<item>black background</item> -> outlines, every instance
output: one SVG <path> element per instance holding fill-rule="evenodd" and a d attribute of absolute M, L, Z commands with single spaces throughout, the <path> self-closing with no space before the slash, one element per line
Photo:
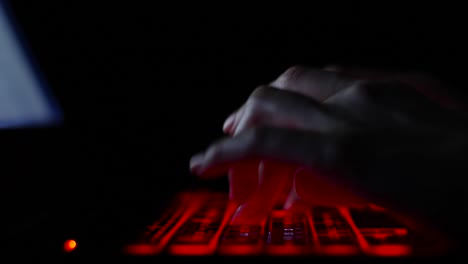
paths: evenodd
<path fill-rule="evenodd" d="M 51 128 L 2 131 L 5 167 L 5 189 L 3 193 L 8 221 L 7 233 L 17 237 L 12 245 L 27 244 L 39 249 L 58 250 L 65 238 L 74 237 L 90 252 L 98 247 L 104 252 L 111 251 L 131 233 L 135 223 L 148 218 L 170 193 L 198 183 L 188 171 L 189 156 L 204 149 L 212 140 L 223 136 L 221 129 L 224 118 L 243 103 L 256 86 L 271 81 L 290 66 L 299 64 L 314 67 L 336 64 L 393 69 L 426 71 L 446 81 L 456 90 L 463 92 L 464 64 L 463 19 L 453 11 L 441 7 L 415 6 L 381 6 L 339 5 L 298 7 L 291 10 L 283 2 L 275 12 L 263 8 L 256 10 L 251 6 L 189 6 L 182 4 L 170 7 L 131 1 L 124 3 L 107 2 L 102 4 L 78 2 L 11 1 L 11 8 L 28 45 L 64 113 L 64 124 Z M 214 184 L 226 188 L 225 178 Z M 33 243 L 39 238 L 46 238 L 45 243 Z"/>

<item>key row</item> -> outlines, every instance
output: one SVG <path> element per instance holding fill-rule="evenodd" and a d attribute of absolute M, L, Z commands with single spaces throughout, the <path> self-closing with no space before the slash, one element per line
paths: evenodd
<path fill-rule="evenodd" d="M 298 211 L 275 210 L 261 223 L 252 226 L 232 225 L 230 220 L 238 205 L 230 202 L 226 194 L 222 193 L 199 193 L 180 195 L 174 204 L 149 226 L 138 241 L 125 248 L 127 253 L 137 255 L 153 255 L 158 254 L 181 255 L 359 255 L 402 256 L 411 254 L 412 249 L 411 242 L 413 233 L 393 219 L 382 210 L 341 208 L 317 206 Z"/>

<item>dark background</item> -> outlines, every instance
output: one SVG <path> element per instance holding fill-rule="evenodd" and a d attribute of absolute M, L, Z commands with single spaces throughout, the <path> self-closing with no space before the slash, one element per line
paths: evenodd
<path fill-rule="evenodd" d="M 446 81 L 451 88 L 463 94 L 464 62 L 463 19 L 452 11 L 441 7 L 413 6 L 322 6 L 302 7 L 292 10 L 281 5 L 277 13 L 252 7 L 184 6 L 165 7 L 133 2 L 100 4 L 77 2 L 11 1 L 11 8 L 26 41 L 52 91 L 64 111 L 64 125 L 49 128 L 3 131 L 4 189 L 5 215 L 10 225 L 4 227 L 11 246 L 26 245 L 35 249 L 59 250 L 65 238 L 76 238 L 83 250 L 116 253 L 115 249 L 142 219 L 147 219 L 173 193 L 185 187 L 200 185 L 188 171 L 189 156 L 203 149 L 213 140 L 222 136 L 221 126 L 225 118 L 243 103 L 256 86 L 271 81 L 290 66 L 297 64 L 314 67 L 336 64 L 393 69 L 426 71 Z M 225 178 L 213 184 L 222 189 L 226 187 Z"/>

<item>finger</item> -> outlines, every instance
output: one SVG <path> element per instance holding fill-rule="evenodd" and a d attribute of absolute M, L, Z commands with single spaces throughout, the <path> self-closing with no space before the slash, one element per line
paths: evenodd
<path fill-rule="evenodd" d="M 229 186 L 229 198 L 234 201 L 238 204 L 242 204 L 248 201 L 251 197 L 258 189 L 259 181 L 258 177 L 259 161 L 250 160 L 245 162 L 240 162 L 234 166 L 230 169 L 228 174 Z"/>
<path fill-rule="evenodd" d="M 237 113 L 237 111 L 235 111 L 227 118 L 223 124 L 223 132 L 229 135 L 232 130 L 233 125 L 234 125 Z"/>
<path fill-rule="evenodd" d="M 223 132 L 230 135 L 233 135 L 235 131 L 235 129 L 243 116 L 245 111 L 245 107 L 243 105 L 242 107 L 230 115 L 225 121 L 223 125 Z"/>
<path fill-rule="evenodd" d="M 329 97 L 345 88 L 353 85 L 357 81 L 353 78 L 349 78 L 341 75 L 335 72 L 318 69 L 310 69 L 299 66 L 295 66 L 290 68 L 282 74 L 269 85 L 279 89 L 295 92 L 314 99 L 321 102 Z"/>
<path fill-rule="evenodd" d="M 240 207 L 233 217 L 231 223 L 237 225 L 258 225 L 265 219 L 270 211 L 271 211 L 282 192 L 284 186 L 292 179 L 293 171 L 290 166 L 266 161 L 262 161 L 258 171 L 258 175 L 260 180 L 258 190 L 253 194 L 251 199 L 245 204 Z"/>
<path fill-rule="evenodd" d="M 303 165 L 318 166 L 326 166 L 333 162 L 336 152 L 336 134 L 324 134 L 311 131 L 290 130 L 276 127 L 254 127 L 243 132 L 233 137 L 225 138 L 211 145 L 206 151 L 193 156 L 190 162 L 190 166 L 192 173 L 204 177 L 213 177 L 225 175 L 233 164 L 243 161 L 254 159 L 268 159 L 280 161 L 290 162 Z"/>
<path fill-rule="evenodd" d="M 331 108 L 323 105 L 312 99 L 289 91 L 281 90 L 267 86 L 261 86 L 254 91 L 247 101 L 236 114 L 236 123 L 229 127 L 233 132 L 233 136 L 253 126 L 264 125 L 282 127 L 320 131 L 322 132 L 340 129 L 346 126 L 346 121 L 333 112 Z"/>
<path fill-rule="evenodd" d="M 289 189 L 290 189 L 287 197 L 283 205 L 283 209 L 287 210 L 291 209 L 294 205 L 298 204 L 301 199 L 297 192 L 296 188 L 295 177 L 296 173 L 297 175 L 297 169 L 296 172 L 294 174 L 293 180 L 291 185 Z"/>

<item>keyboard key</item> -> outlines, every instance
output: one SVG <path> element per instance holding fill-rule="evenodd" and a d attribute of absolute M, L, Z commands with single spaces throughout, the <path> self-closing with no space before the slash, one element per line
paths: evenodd
<path fill-rule="evenodd" d="M 260 241 L 262 237 L 261 226 L 234 225 L 227 227 L 221 240 L 220 243 L 226 245 L 231 244 L 256 244 Z"/>
<path fill-rule="evenodd" d="M 204 198 L 202 195 L 184 192 L 175 197 L 171 204 L 157 216 L 155 221 L 146 227 L 139 239 L 132 243 L 131 243 L 124 248 L 125 253 L 133 255 L 149 255 L 160 254 L 166 246 L 169 240 L 176 231 L 193 212 L 193 209 L 200 205 Z"/>
<path fill-rule="evenodd" d="M 405 228 L 404 226 L 389 215 L 386 211 L 380 210 L 373 210 L 369 208 L 351 208 L 349 210 L 354 222 L 358 228 Z"/>
<path fill-rule="evenodd" d="M 320 244 L 326 245 L 335 244 L 357 244 L 356 239 L 349 225 L 346 221 L 340 214 L 336 208 L 328 207 L 315 207 L 312 212 L 314 221 L 314 225 Z"/>
<path fill-rule="evenodd" d="M 223 255 L 257 255 L 261 254 L 263 250 L 264 223 L 261 225 L 231 225 L 227 226 L 224 232 L 222 237 L 219 242 L 218 254 Z"/>
<path fill-rule="evenodd" d="M 348 209 L 354 222 L 360 233 L 367 243 L 367 247 L 365 249 L 366 254 L 372 255 L 389 256 L 402 256 L 409 255 L 412 250 L 411 243 L 411 232 L 395 219 L 385 210 L 376 210 L 369 208 L 362 208 L 358 209 L 354 208 L 352 209 Z"/>
<path fill-rule="evenodd" d="M 234 205 L 228 202 L 228 196 L 219 194 L 209 197 L 206 201 L 206 203 L 189 218 L 173 237 L 168 248 L 168 253 L 175 255 L 211 255 L 215 253 L 217 247 L 217 243 L 223 229 L 236 209 Z"/>
<path fill-rule="evenodd" d="M 355 255 L 360 254 L 361 250 L 356 237 L 350 225 L 347 221 L 341 214 L 337 208 L 331 207 L 318 206 L 311 209 L 311 217 L 310 221 L 313 227 L 314 237 L 318 242 L 317 250 L 318 254 L 329 255 Z"/>
<path fill-rule="evenodd" d="M 295 255 L 310 254 L 313 250 L 310 230 L 305 212 L 301 212 L 282 210 L 274 210 L 269 217 L 266 232 L 266 253 L 272 255 Z"/>
<path fill-rule="evenodd" d="M 206 244 L 211 240 L 218 229 L 220 225 L 223 218 L 226 207 L 226 201 L 210 201 L 191 217 L 176 234 L 173 239 L 171 243 L 176 244 L 180 243 L 197 244 Z"/>

